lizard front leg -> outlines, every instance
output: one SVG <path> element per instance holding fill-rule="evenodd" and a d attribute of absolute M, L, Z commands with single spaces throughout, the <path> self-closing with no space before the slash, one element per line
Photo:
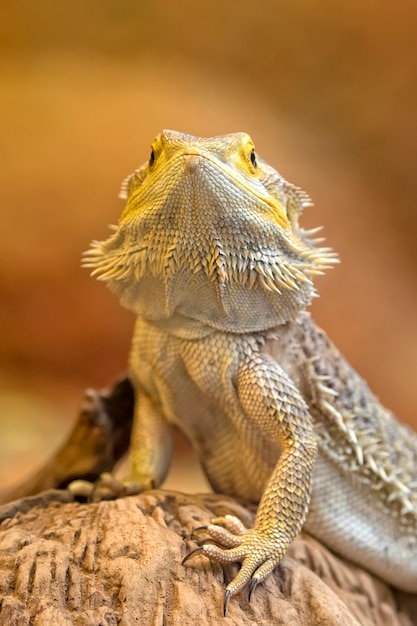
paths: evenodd
<path fill-rule="evenodd" d="M 129 481 L 140 486 L 140 491 L 160 487 L 167 474 L 171 463 L 173 447 L 173 434 L 172 425 L 167 422 L 160 406 L 154 402 L 150 396 L 139 389 L 136 393 L 135 412 L 130 445 L 130 472 Z"/>
<path fill-rule="evenodd" d="M 223 563 L 238 561 L 242 563 L 239 573 L 226 588 L 225 609 L 230 596 L 236 594 L 251 580 L 249 598 L 256 585 L 267 577 L 284 556 L 291 542 L 301 529 L 306 517 L 310 497 L 312 474 L 317 448 L 312 423 L 307 406 L 293 382 L 277 363 L 267 356 L 256 354 L 240 368 L 236 381 L 238 397 L 246 419 L 253 421 L 266 438 L 272 438 L 280 447 L 281 453 L 261 499 L 253 529 L 246 530 L 239 521 L 231 516 L 216 519 L 206 529 L 210 538 L 226 547 L 205 544 L 195 551 Z"/>

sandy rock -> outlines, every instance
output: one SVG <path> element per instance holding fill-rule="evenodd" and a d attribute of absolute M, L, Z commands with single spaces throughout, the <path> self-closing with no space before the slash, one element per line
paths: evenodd
<path fill-rule="evenodd" d="M 340 560 L 307 535 L 299 536 L 282 562 L 268 579 L 257 588 L 249 605 L 245 592 L 231 599 L 226 619 L 222 615 L 224 587 L 238 571 L 238 565 L 222 566 L 199 555 L 182 566 L 180 561 L 197 544 L 190 538 L 193 529 L 208 523 L 211 517 L 230 512 L 239 516 L 249 526 L 253 521 L 253 514 L 229 498 L 216 495 L 194 496 L 159 490 L 140 495 L 95 503 L 76 503 L 67 491 L 52 491 L 3 506 L 0 510 L 0 625 L 39 626 L 52 624 L 60 626 L 169 625 L 221 624 L 230 625 L 259 624 L 357 626 L 409 626 L 413 624 L 412 615 L 417 615 L 417 599 L 394 591 L 358 568 Z"/>

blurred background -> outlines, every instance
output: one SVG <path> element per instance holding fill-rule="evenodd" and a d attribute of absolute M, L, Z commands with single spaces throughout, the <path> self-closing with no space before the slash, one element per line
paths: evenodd
<path fill-rule="evenodd" d="M 324 225 L 327 241 L 340 255 L 342 263 L 317 282 L 321 297 L 313 303 L 313 315 L 383 401 L 405 421 L 417 427 L 415 389 L 417 374 L 417 229 L 415 204 L 417 197 L 417 5 L 411 0 L 352 0 L 348 3 L 300 0 L 285 1 L 212 0 L 206 3 L 135 0 L 17 0 L 0 4 L 0 181 L 1 197 L 0 264 L 0 485 L 7 485 L 32 471 L 65 437 L 85 386 L 105 386 L 125 369 L 134 319 L 104 287 L 80 268 L 80 256 L 92 239 L 108 237 L 107 224 L 116 222 L 124 204 L 117 197 L 121 180 L 148 158 L 150 141 L 164 127 L 205 136 L 236 131 L 250 132 L 258 152 L 291 181 L 306 189 L 317 205 L 304 214 L 304 226 Z M 176 466 L 174 485 L 186 489 L 181 472 L 190 475 L 190 457 L 179 454 L 184 463 Z"/>

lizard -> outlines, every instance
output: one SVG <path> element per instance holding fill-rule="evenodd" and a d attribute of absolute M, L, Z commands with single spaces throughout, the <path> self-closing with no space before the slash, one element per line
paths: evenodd
<path fill-rule="evenodd" d="M 302 527 L 333 550 L 396 587 L 413 593 L 417 592 L 417 435 L 380 404 L 363 380 L 313 320 L 307 309 L 316 293 L 313 279 L 338 261 L 337 255 L 315 235 L 319 229 L 305 230 L 299 224 L 300 214 L 313 203 L 307 194 L 289 182 L 256 153 L 252 139 L 246 132 L 203 138 L 164 129 L 153 142 L 149 160 L 123 182 L 121 196 L 128 201 L 109 239 L 93 242 L 83 261 L 137 317 L 129 361 L 129 373 L 135 389 L 135 413 L 130 445 L 131 481 L 141 490 L 158 487 L 167 475 L 171 459 L 173 427 L 181 428 L 190 441 L 214 490 L 259 505 L 252 529 L 230 514 L 214 519 L 205 529 L 208 538 L 183 559 L 200 554 L 221 563 L 240 562 L 240 571 L 225 589 L 224 612 L 231 597 L 247 586 L 250 592 L 273 571 Z"/>

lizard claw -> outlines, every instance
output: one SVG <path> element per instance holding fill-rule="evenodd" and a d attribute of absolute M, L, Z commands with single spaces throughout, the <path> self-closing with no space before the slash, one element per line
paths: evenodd
<path fill-rule="evenodd" d="M 227 612 L 228 605 L 231 595 L 231 594 L 230 590 L 226 590 L 225 593 L 223 607 L 223 612 L 225 618 L 227 614 Z"/>
<path fill-rule="evenodd" d="M 191 537 L 192 539 L 194 535 L 208 530 L 208 525 L 203 526 L 197 527 L 191 531 Z"/>
<path fill-rule="evenodd" d="M 212 522 L 223 522 L 221 526 L 213 523 L 199 529 L 206 531 L 209 536 L 209 540 L 216 541 L 218 545 L 206 542 L 192 551 L 184 558 L 183 564 L 194 555 L 201 554 L 222 564 L 240 562 L 241 567 L 236 577 L 227 585 L 224 603 L 224 610 L 226 610 L 230 597 L 238 593 L 249 583 L 248 599 L 250 603 L 253 594 L 258 584 L 267 578 L 285 554 L 287 547 L 287 538 L 269 534 L 256 529 L 246 530 L 242 533 L 243 526 L 241 522 L 237 523 L 234 519 L 230 519 L 225 522 L 224 518 L 217 518 Z M 230 530 L 226 529 L 226 524 Z M 233 530 L 238 534 L 233 534 Z"/>
<path fill-rule="evenodd" d="M 258 577 L 254 576 L 252 579 L 249 590 L 248 595 L 248 601 L 250 604 L 252 595 L 259 582 L 260 582 Z"/>
<path fill-rule="evenodd" d="M 133 481 L 125 480 L 120 480 L 107 471 L 100 475 L 96 481 L 92 482 L 84 480 L 75 480 L 70 483 L 67 488 L 76 498 L 83 498 L 90 502 L 99 502 L 105 500 L 109 500 L 124 496 L 140 494 L 144 489 L 140 484 Z"/>
<path fill-rule="evenodd" d="M 192 558 L 196 555 L 203 552 L 204 550 L 204 546 L 200 546 L 190 551 L 183 559 L 181 563 L 182 563 L 183 566 L 188 560 Z"/>

